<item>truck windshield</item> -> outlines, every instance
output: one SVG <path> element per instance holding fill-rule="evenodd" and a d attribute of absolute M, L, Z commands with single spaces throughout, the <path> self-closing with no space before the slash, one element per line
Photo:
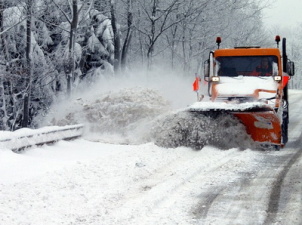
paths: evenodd
<path fill-rule="evenodd" d="M 218 76 L 237 76 L 241 75 L 246 76 L 270 76 L 275 74 L 278 69 L 277 58 L 276 56 L 230 56 L 226 57 L 216 57 L 216 72 Z"/>

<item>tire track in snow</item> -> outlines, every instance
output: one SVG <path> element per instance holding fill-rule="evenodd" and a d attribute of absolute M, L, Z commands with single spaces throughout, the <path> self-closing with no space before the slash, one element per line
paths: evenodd
<path fill-rule="evenodd" d="M 220 186 L 212 188 L 214 189 L 213 193 L 206 194 L 205 199 L 206 200 L 204 200 L 198 204 L 196 208 L 192 211 L 193 214 L 196 219 L 204 219 L 206 218 L 209 211 L 211 207 L 214 202 L 219 196 L 226 188 L 227 187 L 218 187 Z"/>
<path fill-rule="evenodd" d="M 244 219 L 247 219 L 245 221 L 253 221 L 254 224 L 258 224 L 257 221 L 263 221 L 265 217 L 265 212 L 266 208 L 265 204 L 268 200 L 269 192 L 268 188 L 271 184 L 277 172 L 269 168 L 265 168 L 265 158 L 260 160 L 262 162 L 257 162 L 253 168 L 252 165 L 246 165 L 246 168 L 243 167 L 239 168 L 243 170 L 233 175 L 237 178 L 231 183 L 224 182 L 212 189 L 210 187 L 201 197 L 201 199 L 197 207 L 193 212 L 198 220 L 203 224 L 244 224 Z M 257 159 L 257 157 L 261 157 L 264 153 L 258 152 L 254 159 L 251 160 L 250 163 Z"/>
<path fill-rule="evenodd" d="M 250 182 L 249 179 L 250 174 L 249 172 L 243 177 L 247 177 L 238 182 L 234 182 L 231 186 L 228 183 L 208 189 L 208 191 L 201 197 L 203 198 L 198 205 L 194 210 L 193 213 L 197 219 L 206 219 L 209 212 L 212 206 L 214 207 L 215 202 L 220 200 L 219 199 L 219 198 L 223 198 L 224 194 L 228 192 L 228 189 L 232 188 L 232 190 L 235 186 L 240 188 L 239 193 L 244 187 L 242 186 L 248 186 Z M 234 214 L 238 215 L 238 212 Z"/>
<path fill-rule="evenodd" d="M 282 188 L 282 185 L 286 176 L 295 163 L 302 159 L 302 151 L 301 149 L 297 149 L 297 153 L 293 154 L 289 161 L 285 164 L 284 168 L 279 174 L 275 182 L 274 183 L 270 197 L 270 200 L 268 206 L 268 215 L 265 220 L 264 224 L 271 224 L 275 222 L 277 218 L 276 217 L 278 216 L 276 216 L 279 210 L 279 206 Z M 302 134 L 296 141 L 291 144 L 296 147 L 301 146 L 302 142 Z"/>
<path fill-rule="evenodd" d="M 115 211 L 111 212 L 113 216 L 122 212 L 126 215 L 129 215 L 128 209 L 135 215 L 133 218 L 127 218 L 128 224 L 135 224 L 141 220 L 146 213 L 151 214 L 163 214 L 162 211 L 166 211 L 167 217 L 165 218 L 158 218 L 158 221 L 162 223 L 164 219 L 171 223 L 176 221 L 171 221 L 172 216 L 168 216 L 171 212 L 171 207 L 180 204 L 184 204 L 180 207 L 184 209 L 173 213 L 184 214 L 184 216 L 190 213 L 190 208 L 195 197 L 190 195 L 193 189 L 200 188 L 199 184 L 201 180 L 204 182 L 212 183 L 213 181 L 211 174 L 226 164 L 234 157 L 241 153 L 236 150 L 229 150 L 231 151 L 222 152 L 212 156 L 207 164 L 203 165 L 198 165 L 198 155 L 194 158 L 188 157 L 173 162 L 165 167 L 161 168 L 144 179 L 143 182 L 138 182 L 134 188 L 128 193 L 124 197 L 117 206 Z M 176 202 L 179 200 L 179 196 L 182 196 L 183 202 Z M 124 218 L 118 222 L 122 222 Z M 196 164 L 194 167 L 191 165 Z M 146 225 L 148 223 L 144 221 Z"/>

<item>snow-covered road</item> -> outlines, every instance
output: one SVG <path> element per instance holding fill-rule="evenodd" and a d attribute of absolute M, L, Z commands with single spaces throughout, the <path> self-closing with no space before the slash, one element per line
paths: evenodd
<path fill-rule="evenodd" d="M 291 91 L 289 144 L 280 151 L 241 150 L 237 149 L 222 150 L 209 146 L 204 147 L 201 151 L 195 151 L 189 148 L 164 149 L 151 143 L 136 145 L 127 145 L 109 144 L 81 139 L 70 142 L 62 141 L 52 146 L 46 146 L 26 151 L 21 154 L 16 154 L 8 150 L 0 149 L 0 224 L 9 225 L 68 224 L 79 225 L 152 224 L 220 224 L 302 224 L 302 175 L 300 171 L 302 166 L 301 135 L 302 128 L 301 103 L 302 92 Z"/>

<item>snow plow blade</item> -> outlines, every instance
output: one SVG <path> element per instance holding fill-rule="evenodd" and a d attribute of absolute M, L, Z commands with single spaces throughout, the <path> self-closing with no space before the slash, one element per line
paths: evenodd
<path fill-rule="evenodd" d="M 225 113 L 231 114 L 237 118 L 245 127 L 247 132 L 256 143 L 265 144 L 282 147 L 282 128 L 281 121 L 278 115 L 274 109 L 266 104 L 257 102 L 250 103 L 232 104 L 228 103 L 204 102 L 197 102 L 188 109 L 190 112 L 199 113 L 210 116 L 214 114 L 215 115 Z"/>

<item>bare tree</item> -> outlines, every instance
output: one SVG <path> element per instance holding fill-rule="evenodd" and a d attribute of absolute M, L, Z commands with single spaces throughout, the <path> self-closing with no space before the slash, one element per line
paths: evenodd
<path fill-rule="evenodd" d="M 121 53 L 120 49 L 121 47 L 119 30 L 117 26 L 116 16 L 115 7 L 115 1 L 113 0 L 111 0 L 111 11 L 110 9 L 111 15 L 111 20 L 112 28 L 114 36 L 114 70 L 116 74 L 119 71 L 120 67 L 120 60 L 121 58 L 120 51 Z"/>
<path fill-rule="evenodd" d="M 128 51 L 130 44 L 132 35 L 133 25 L 133 7 L 132 0 L 127 0 L 127 23 L 126 34 L 124 39 L 123 48 L 122 46 L 121 61 L 121 67 L 124 72 L 126 65 L 127 58 L 128 52 Z"/>
<path fill-rule="evenodd" d="M 29 114 L 30 102 L 32 79 L 32 68 L 31 51 L 32 45 L 31 47 L 32 39 L 32 35 L 31 37 L 32 29 L 32 16 L 33 0 L 27 0 L 26 9 L 27 18 L 26 23 L 26 59 L 25 74 L 26 76 L 25 81 L 25 85 L 26 89 L 24 91 L 23 100 L 24 98 L 23 118 L 22 123 L 22 127 L 28 127 L 30 118 Z"/>
<path fill-rule="evenodd" d="M 114 36 L 114 68 L 115 72 L 117 72 L 121 70 L 124 71 L 126 67 L 127 57 L 128 51 L 130 44 L 131 40 L 131 36 L 133 28 L 132 24 L 133 22 L 132 4 L 132 0 L 126 0 L 126 3 L 119 3 L 118 7 L 119 6 L 123 5 L 122 9 L 126 5 L 125 9 L 126 8 L 125 12 L 126 16 L 125 17 L 121 16 L 120 17 L 126 18 L 126 23 L 123 30 L 119 27 L 121 27 L 120 22 L 117 17 L 118 17 L 116 7 L 117 9 L 117 5 L 116 1 L 112 0 L 110 2 L 111 6 L 110 10 L 111 16 L 111 23 Z M 124 32 L 123 43 L 121 43 L 122 41 L 122 35 Z M 119 12 L 120 15 L 123 12 Z"/>
<path fill-rule="evenodd" d="M 65 70 L 67 82 L 67 94 L 70 95 L 71 91 L 71 83 L 72 79 L 75 79 L 75 73 L 74 75 L 75 69 L 75 42 L 77 33 L 77 29 L 79 24 L 79 20 L 80 14 L 85 5 L 84 3 L 82 4 L 80 8 L 79 9 L 79 5 L 78 0 L 72 0 L 70 6 L 70 12 L 65 12 L 55 0 L 52 0 L 52 1 L 60 11 L 70 25 L 69 38 L 69 42 L 68 55 L 66 59 L 65 60 Z M 90 0 L 87 4 L 92 7 L 94 0 Z M 87 10 L 88 11 L 90 10 L 90 6 Z M 85 17 L 84 15 L 83 18 Z"/>
<path fill-rule="evenodd" d="M 146 51 L 146 55 L 148 62 L 148 67 L 150 68 L 152 64 L 152 60 L 156 43 L 161 36 L 169 29 L 182 20 L 182 18 L 173 21 L 168 19 L 173 16 L 173 14 L 178 8 L 183 1 L 179 0 L 165 1 L 156 0 L 152 0 L 150 4 L 144 2 L 140 2 L 140 6 L 142 11 L 145 16 L 145 20 L 146 24 L 140 24 L 140 26 L 135 26 L 136 30 L 138 30 L 146 39 L 146 43 L 147 47 Z"/>
<path fill-rule="evenodd" d="M 0 124 L 0 129 L 3 130 L 6 128 L 7 122 L 8 118 L 7 120 L 6 102 L 4 94 L 4 87 L 3 82 L 4 84 L 3 76 L 0 76 L 0 94 L 1 98 L 0 102 L 1 104 L 0 113 L 2 120 Z M 3 32 L 4 28 L 3 26 L 4 20 L 3 16 L 4 17 L 3 13 L 5 8 L 3 0 L 0 0 L 0 42 L 1 46 L 2 58 L 5 61 L 5 39 L 3 35 Z M 4 68 L 6 63 L 2 62 L 1 65 L 2 63 L 1 67 Z"/>
<path fill-rule="evenodd" d="M 255 1 L 233 1 L 211 0 L 189 0 L 177 13 L 173 16 L 185 18 L 179 23 L 174 25 L 169 31 L 165 33 L 166 41 L 171 53 L 171 62 L 173 67 L 177 66 L 182 69 L 185 74 L 193 70 L 200 71 L 201 59 L 207 57 L 209 50 L 215 48 L 215 36 L 222 36 L 224 47 L 235 47 L 235 42 L 240 45 L 262 44 L 266 38 L 265 33 L 261 24 L 261 11 L 262 7 Z"/>

